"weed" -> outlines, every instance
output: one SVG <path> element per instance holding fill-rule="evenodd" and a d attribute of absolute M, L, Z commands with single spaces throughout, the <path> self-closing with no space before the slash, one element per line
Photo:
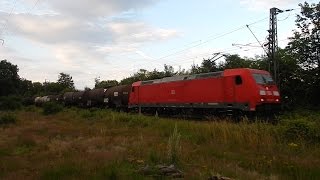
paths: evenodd
<path fill-rule="evenodd" d="M 158 152 L 153 149 L 149 152 L 148 156 L 150 157 L 148 157 L 150 162 L 153 164 L 159 164 L 161 161 L 161 156 Z"/>
<path fill-rule="evenodd" d="M 21 99 L 19 97 L 13 96 L 4 96 L 0 97 L 0 110 L 7 110 L 12 111 L 21 109 L 22 107 Z"/>
<path fill-rule="evenodd" d="M 63 106 L 59 104 L 52 102 L 48 102 L 44 104 L 43 109 L 43 114 L 46 115 L 55 114 L 63 110 Z"/>
<path fill-rule="evenodd" d="M 143 176 L 139 175 L 136 171 L 136 167 L 133 166 L 133 165 L 126 162 L 122 162 L 120 161 L 118 162 L 111 162 L 102 167 L 103 168 L 98 169 L 98 173 L 96 178 L 95 176 L 95 179 L 113 179 L 111 180 L 118 179 L 143 179 Z"/>
<path fill-rule="evenodd" d="M 22 155 L 27 153 L 30 152 L 32 147 L 27 145 L 22 145 L 24 146 L 19 146 L 15 148 L 13 154 L 16 155 Z"/>
<path fill-rule="evenodd" d="M 42 175 L 41 179 L 52 180 L 69 179 L 71 178 L 76 179 L 76 177 L 81 177 L 82 172 L 81 168 L 76 165 L 67 163 L 65 164 L 59 165 L 55 167 L 45 170 Z"/>
<path fill-rule="evenodd" d="M 87 110 L 84 110 L 80 112 L 80 116 L 85 119 L 89 119 L 94 117 L 95 115 L 95 113 L 91 111 Z"/>
<path fill-rule="evenodd" d="M 6 156 L 10 155 L 10 151 L 8 149 L 4 149 L 0 148 L 0 157 Z"/>
<path fill-rule="evenodd" d="M 28 106 L 27 105 L 24 109 L 26 110 L 24 111 L 31 112 L 37 112 L 38 108 L 36 106 L 32 105 Z"/>
<path fill-rule="evenodd" d="M 16 123 L 17 119 L 18 118 L 14 115 L 10 113 L 6 113 L 2 115 L 1 114 L 0 121 L 0 125 L 12 124 Z"/>
<path fill-rule="evenodd" d="M 316 143 L 320 142 L 320 135 L 319 131 L 320 129 L 315 122 L 308 121 L 302 118 L 298 119 L 287 121 L 280 127 L 280 130 L 285 140 L 297 142 L 298 141 L 303 141 L 311 143 Z"/>
<path fill-rule="evenodd" d="M 179 160 L 180 144 L 180 138 L 181 136 L 179 132 L 178 131 L 177 124 L 176 124 L 173 132 L 171 136 L 169 137 L 167 149 L 167 154 L 169 163 L 173 164 L 177 164 Z"/>

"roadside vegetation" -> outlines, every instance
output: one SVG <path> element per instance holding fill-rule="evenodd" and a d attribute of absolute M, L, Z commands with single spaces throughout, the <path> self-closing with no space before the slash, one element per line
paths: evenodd
<path fill-rule="evenodd" d="M 249 122 L 245 120 L 239 123 L 234 123 L 222 120 L 201 122 L 197 121 L 162 118 L 115 112 L 101 109 L 85 109 L 71 108 L 49 115 L 42 113 L 45 109 L 31 106 L 8 114 L 4 112 L 0 113 L 0 119 L 13 119 L 14 123 L 0 124 L 0 179 L 32 179 L 36 178 L 45 179 L 117 179 L 138 179 L 151 177 L 139 173 L 139 169 L 146 166 L 165 165 L 173 164 L 181 170 L 187 179 L 206 179 L 213 175 L 221 175 L 237 179 L 320 179 L 320 147 L 320 117 L 318 113 L 302 110 L 282 115 L 279 124 L 275 125 L 258 122 Z"/>

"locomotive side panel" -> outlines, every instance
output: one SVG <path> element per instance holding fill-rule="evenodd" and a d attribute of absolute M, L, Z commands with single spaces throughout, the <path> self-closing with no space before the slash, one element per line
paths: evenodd
<path fill-rule="evenodd" d="M 146 106 L 160 107 L 173 106 L 198 106 L 212 104 L 221 103 L 223 100 L 223 77 L 218 77 L 216 78 L 212 78 L 198 79 L 179 81 L 162 83 L 158 83 L 143 85 L 139 85 L 133 86 L 134 90 L 130 103 L 131 105 L 135 105 L 140 104 Z"/>

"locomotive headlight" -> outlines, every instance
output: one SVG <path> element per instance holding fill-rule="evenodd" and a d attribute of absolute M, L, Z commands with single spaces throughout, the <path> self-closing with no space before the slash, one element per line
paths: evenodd
<path fill-rule="evenodd" d="M 262 90 L 261 89 L 259 94 L 264 96 L 265 94 L 266 96 L 266 91 Z"/>
<path fill-rule="evenodd" d="M 280 96 L 279 92 L 277 91 L 273 91 L 273 95 L 276 96 Z"/>

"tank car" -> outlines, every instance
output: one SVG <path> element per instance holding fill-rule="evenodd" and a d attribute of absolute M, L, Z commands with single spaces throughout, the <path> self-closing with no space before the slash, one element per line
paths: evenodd
<path fill-rule="evenodd" d="M 105 94 L 105 101 L 107 101 L 110 108 L 114 108 L 122 110 L 127 110 L 128 106 L 129 98 L 131 90 L 131 85 L 122 85 L 118 86 L 115 86 L 108 89 Z"/>
<path fill-rule="evenodd" d="M 73 105 L 73 96 L 74 92 L 65 92 L 63 95 L 63 103 L 65 106 L 69 106 Z"/>
<path fill-rule="evenodd" d="M 87 107 L 102 107 L 106 106 L 105 96 L 105 92 L 108 90 L 103 88 L 97 88 L 99 89 L 95 89 L 88 91 L 88 92 L 86 96 L 85 103 Z"/>
<path fill-rule="evenodd" d="M 88 92 L 89 91 L 80 91 L 78 92 L 74 92 L 72 96 L 72 105 L 78 106 L 81 107 L 85 107 L 86 105 L 86 99 Z"/>

